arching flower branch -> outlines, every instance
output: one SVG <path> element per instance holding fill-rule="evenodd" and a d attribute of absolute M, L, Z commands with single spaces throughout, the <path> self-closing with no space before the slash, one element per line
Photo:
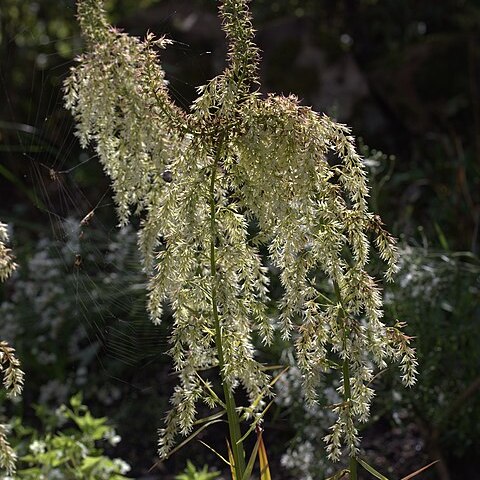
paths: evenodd
<path fill-rule="evenodd" d="M 212 407 L 226 404 L 236 463 L 237 475 L 243 475 L 245 463 L 234 391 L 241 385 L 258 408 L 258 398 L 270 395 L 270 379 L 256 359 L 251 335 L 257 331 L 265 344 L 270 344 L 276 329 L 294 342 L 308 400 L 314 402 L 323 371 L 338 369 L 343 403 L 334 407 L 338 418 L 325 438 L 330 458 L 338 459 L 344 446 L 353 460 L 358 452 L 357 422 L 366 421 L 374 392 L 370 384 L 376 370 L 392 360 L 400 363 L 405 385 L 414 384 L 416 363 L 414 352 L 399 326 L 387 327 L 382 321 L 381 291 L 368 269 L 372 245 L 386 264 L 386 280 L 395 272 L 397 255 L 394 239 L 384 230 L 381 220 L 367 209 L 368 189 L 365 170 L 348 128 L 299 104 L 296 98 L 271 95 L 263 99 L 257 92 L 259 55 L 246 0 L 220 0 L 220 18 L 229 45 L 228 64 L 223 73 L 198 89 L 199 95 L 188 112 L 179 109 L 170 98 L 161 61 L 161 50 L 170 43 L 166 38 L 155 39 L 151 33 L 142 41 L 109 26 L 100 0 L 79 0 L 78 14 L 88 48 L 65 83 L 65 102 L 77 121 L 77 134 L 83 146 L 92 142 L 112 183 L 121 224 L 126 223 L 132 210 L 142 215 L 139 243 L 150 278 L 149 309 L 154 322 L 160 322 L 165 301 L 170 303 L 174 319 L 170 353 L 180 380 L 172 398 L 172 407 L 160 438 L 160 455 L 165 458 L 174 445 L 176 434 L 189 435 L 196 419 L 196 404 L 202 400 Z M 279 318 L 270 318 L 266 310 L 269 300 L 269 275 L 259 247 L 268 250 L 268 260 L 279 269 L 283 291 Z M 225 398 L 221 400 L 199 372 L 219 365 Z M 252 236 L 248 226 L 255 221 L 259 231 Z"/>

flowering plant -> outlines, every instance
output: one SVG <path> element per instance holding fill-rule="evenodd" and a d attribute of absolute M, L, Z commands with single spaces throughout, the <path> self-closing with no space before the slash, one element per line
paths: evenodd
<path fill-rule="evenodd" d="M 299 104 L 297 98 L 269 95 L 263 99 L 258 92 L 258 50 L 253 41 L 254 35 L 247 0 L 220 0 L 221 23 L 229 44 L 228 65 L 222 73 L 200 88 L 189 113 L 179 109 L 171 100 L 158 52 L 171 42 L 150 34 L 142 41 L 110 27 L 100 0 L 79 0 L 78 16 L 88 48 L 65 83 L 65 102 L 77 121 L 77 134 L 83 147 L 92 142 L 107 174 L 111 177 L 120 223 L 126 224 L 132 209 L 142 217 L 139 242 L 145 268 L 150 274 L 148 309 L 154 322 L 160 322 L 165 303 L 169 302 L 174 319 L 170 351 L 179 380 L 159 443 L 159 455 L 165 459 L 173 449 L 177 434 L 190 435 L 196 424 L 196 404 L 200 401 L 227 413 L 234 470 L 237 479 L 248 478 L 240 420 L 260 421 L 265 398 L 272 395 L 272 381 L 256 358 L 251 336 L 256 331 L 264 343 L 269 345 L 276 331 L 293 342 L 307 400 L 314 403 L 323 371 L 338 370 L 341 402 L 332 407 L 336 418 L 325 438 L 329 457 L 338 460 L 345 446 L 350 457 L 350 476 L 355 479 L 359 440 L 356 423 L 366 421 L 374 392 L 370 385 L 376 368 L 384 368 L 388 359 L 400 362 L 404 384 L 414 384 L 416 362 L 410 339 L 401 332 L 401 324 L 388 326 L 383 323 L 380 288 L 367 269 L 372 244 L 387 266 L 385 276 L 389 281 L 396 269 L 397 252 L 394 239 L 385 230 L 379 217 L 368 211 L 368 189 L 365 170 L 348 128 Z M 283 290 L 279 319 L 268 316 L 269 286 L 268 263 L 278 269 Z M 223 388 L 223 400 L 201 372 L 218 366 Z M 249 396 L 250 405 L 237 409 L 233 394 L 242 387 Z"/>
<path fill-rule="evenodd" d="M 7 396 L 14 397 L 21 394 L 24 378 L 24 372 L 21 370 L 19 361 L 15 355 L 15 351 L 7 342 L 2 340 L 0 343 L 0 370 L 3 375 L 3 385 L 7 392 Z M 6 225 L 0 221 L 0 281 L 4 281 L 12 274 L 16 267 L 10 250 L 6 245 L 9 239 Z M 4 424 L 0 424 L 0 466 L 6 469 L 7 473 L 11 474 L 15 471 L 16 459 L 16 455 L 9 443 L 7 437 L 9 430 L 9 426 Z"/>
<path fill-rule="evenodd" d="M 62 404 L 53 414 L 46 408 L 37 405 L 36 412 L 38 417 L 42 424 L 42 433 L 34 429 L 28 427 L 17 425 L 16 433 L 19 440 L 18 451 L 20 451 L 19 466 L 15 478 L 25 480 L 62 479 L 95 480 L 118 480 L 127 479 L 126 475 L 130 470 L 130 465 L 120 458 L 111 459 L 105 455 L 102 447 L 108 444 L 114 447 L 122 440 L 114 428 L 108 425 L 106 418 L 95 418 L 82 402 L 81 393 L 70 398 L 69 405 Z"/>

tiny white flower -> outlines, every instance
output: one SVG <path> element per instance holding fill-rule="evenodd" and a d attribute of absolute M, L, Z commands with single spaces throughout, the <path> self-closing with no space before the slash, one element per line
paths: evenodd
<path fill-rule="evenodd" d="M 34 440 L 29 446 L 29 450 L 34 454 L 41 454 L 45 453 L 46 449 L 46 443 L 42 441 L 38 440 Z"/>
<path fill-rule="evenodd" d="M 128 463 L 121 459 L 117 458 L 112 461 L 119 470 L 120 474 L 124 475 L 128 473 L 131 469 L 131 467 Z"/>
<path fill-rule="evenodd" d="M 121 436 L 116 433 L 115 429 L 112 428 L 107 431 L 104 435 L 104 439 L 108 441 L 110 445 L 115 446 L 122 441 Z"/>

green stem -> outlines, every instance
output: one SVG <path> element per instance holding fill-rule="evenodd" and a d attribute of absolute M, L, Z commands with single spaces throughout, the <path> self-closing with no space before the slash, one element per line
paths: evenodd
<path fill-rule="evenodd" d="M 344 401 L 349 402 L 351 398 L 350 373 L 348 358 L 345 358 L 343 362 L 343 371 L 344 393 Z M 354 456 L 350 456 L 349 462 L 350 480 L 357 480 L 357 462 Z"/>
<path fill-rule="evenodd" d="M 347 358 L 345 355 L 342 368 L 344 391 L 344 403 L 350 402 L 351 398 L 350 371 L 349 363 Z M 349 480 L 357 480 L 357 463 L 355 456 L 351 455 L 349 461 Z M 345 320 L 345 311 L 341 296 L 340 289 L 337 282 L 334 281 L 334 289 L 336 297 L 342 308 L 339 314 Z M 346 324 L 344 326 L 344 351 L 346 348 L 346 341 L 349 333 Z"/>
<path fill-rule="evenodd" d="M 225 364 L 222 337 L 222 331 L 218 312 L 217 295 L 217 273 L 215 244 L 216 238 L 216 215 L 215 192 L 215 183 L 218 164 L 220 160 L 223 140 L 221 136 L 211 173 L 210 196 L 210 229 L 211 233 L 210 248 L 210 260 L 212 285 L 211 298 L 212 310 L 215 326 L 215 340 L 217 351 L 221 380 L 224 393 L 229 429 L 231 448 L 235 464 L 234 469 L 237 480 L 242 480 L 246 468 L 245 459 L 245 454 L 241 437 L 240 423 L 231 386 L 224 376 L 224 370 Z"/>

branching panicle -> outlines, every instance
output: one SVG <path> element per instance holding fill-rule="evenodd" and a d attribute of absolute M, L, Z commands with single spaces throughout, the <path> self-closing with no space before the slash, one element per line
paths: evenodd
<path fill-rule="evenodd" d="M 16 267 L 11 251 L 6 245 L 9 239 L 8 236 L 7 227 L 4 223 L 0 222 L 0 281 L 4 281 L 12 274 Z"/>
<path fill-rule="evenodd" d="M 24 373 L 21 369 L 19 360 L 15 357 L 15 350 L 5 341 L 0 341 L 0 370 L 3 374 L 3 385 L 6 390 L 9 397 L 20 395 L 23 387 L 24 379 Z M 7 227 L 4 223 L 0 222 L 0 281 L 3 281 L 10 276 L 17 267 L 12 258 L 11 251 L 4 245 L 9 241 Z M 7 437 L 9 428 L 8 425 L 0 424 L 0 466 L 6 469 L 9 475 L 15 473 L 16 461 L 16 455 L 9 443 Z"/>
<path fill-rule="evenodd" d="M 0 424 L 0 466 L 6 469 L 7 475 L 14 475 L 16 468 L 17 456 L 15 452 L 8 441 L 8 435 L 10 430 L 9 426 L 4 424 Z"/>
<path fill-rule="evenodd" d="M 15 350 L 4 341 L 0 341 L 0 367 L 3 373 L 3 383 L 8 395 L 12 397 L 15 396 L 20 395 L 23 387 L 24 379 L 24 373 L 20 368 L 20 363 L 15 354 Z"/>
<path fill-rule="evenodd" d="M 254 42 L 254 30 L 252 26 L 250 13 L 248 7 L 249 0 L 235 0 L 231 1 L 222 2 L 219 9 L 223 28 L 226 34 L 229 45 L 228 57 L 229 63 L 229 67 L 225 74 L 227 81 L 235 83 L 235 88 L 242 90 L 237 93 L 248 93 L 248 86 L 258 81 L 257 74 L 259 59 L 259 51 Z"/>
<path fill-rule="evenodd" d="M 88 42 L 96 43 L 100 43 L 106 40 L 108 33 L 108 24 L 105 10 L 103 6 L 103 3 L 96 0 L 86 0 L 78 3 L 78 18 L 83 35 Z"/>
<path fill-rule="evenodd" d="M 229 63 L 225 71 L 201 88 L 189 114 L 178 109 L 170 99 L 156 49 L 169 42 L 148 36 L 144 42 L 108 27 L 99 1 L 79 0 L 79 15 L 89 47 L 65 84 L 66 105 L 75 115 L 78 136 L 84 146 L 91 141 L 111 178 L 121 223 L 126 222 L 132 209 L 143 214 L 139 242 L 150 277 L 150 311 L 153 321 L 160 321 L 164 302 L 170 302 L 174 318 L 170 352 L 180 379 L 159 445 L 163 458 L 173 448 L 176 433 L 188 434 L 195 420 L 195 404 L 202 398 L 213 398 L 199 372 L 220 364 L 223 382 L 233 389 L 241 384 L 252 401 L 261 394 L 270 394 L 269 379 L 256 360 L 251 334 L 257 330 L 268 345 L 274 334 L 273 320 L 267 313 L 269 278 L 259 247 L 268 252 L 268 262 L 277 267 L 284 292 L 277 326 L 284 338 L 293 337 L 308 399 L 314 403 L 322 372 L 334 368 L 340 370 L 343 404 L 335 408 L 337 420 L 326 438 L 330 457 L 336 460 L 344 447 L 355 457 L 359 441 L 355 424 L 368 418 L 374 365 L 382 369 L 389 358 L 400 363 L 404 380 L 409 386 L 414 380 L 416 363 L 413 350 L 398 326 L 389 328 L 382 323 L 381 288 L 367 270 L 372 242 L 387 265 L 387 280 L 395 273 L 397 253 L 394 240 L 383 228 L 380 220 L 368 211 L 367 175 L 348 128 L 299 104 L 297 98 L 270 95 L 264 99 L 250 89 L 257 80 L 258 54 L 246 0 L 221 0 L 220 14 L 229 45 Z M 249 234 L 248 225 L 253 218 L 261 230 L 253 240 Z"/>

